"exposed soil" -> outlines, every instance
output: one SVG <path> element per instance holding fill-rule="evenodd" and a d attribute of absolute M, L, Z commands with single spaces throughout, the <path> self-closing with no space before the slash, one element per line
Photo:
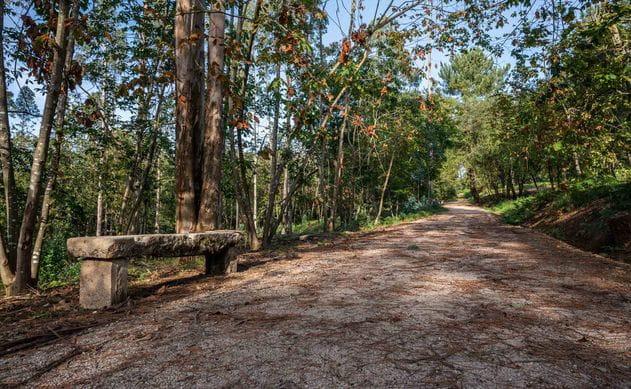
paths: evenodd
<path fill-rule="evenodd" d="M 300 387 L 377 386 L 381 387 L 426 386 L 481 386 L 630 387 L 631 379 L 631 266 L 581 251 L 529 228 L 507 226 L 479 208 L 452 203 L 447 213 L 378 231 L 317 242 L 302 242 L 294 247 L 273 252 L 243 255 L 241 272 L 225 278 L 192 278 L 178 285 L 169 283 L 135 291 L 128 305 L 105 312 L 94 313 L 76 310 L 73 299 L 63 299 L 65 317 L 19 319 L 17 325 L 8 324 L 1 330 L 4 341 L 29 336 L 32 343 L 17 342 L 0 349 L 0 378 L 1 384 L 112 386 L 231 386 Z M 1 314 L 22 317 L 17 301 Z M 36 324 L 39 334 L 49 338 L 33 338 Z"/>
<path fill-rule="evenodd" d="M 631 264 L 631 211 L 614 211 L 611 204 L 605 199 L 600 199 L 570 212 L 563 212 L 549 207 L 542 210 L 531 220 L 526 223 L 527 226 L 541 230 L 584 250 L 602 254 L 612 258 L 625 261 Z"/>

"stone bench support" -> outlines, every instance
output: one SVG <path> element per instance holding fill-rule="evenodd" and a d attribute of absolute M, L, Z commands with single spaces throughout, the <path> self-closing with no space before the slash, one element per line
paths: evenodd
<path fill-rule="evenodd" d="M 80 279 L 80 303 L 82 307 L 90 309 L 100 309 L 121 303 L 127 298 L 128 288 L 127 275 L 129 259 L 141 257 L 176 257 L 205 256 L 205 272 L 209 275 L 224 275 L 236 271 L 235 247 L 244 241 L 240 231 L 213 231 L 202 233 L 137 235 L 70 238 L 67 243 L 69 256 L 82 259 Z"/>

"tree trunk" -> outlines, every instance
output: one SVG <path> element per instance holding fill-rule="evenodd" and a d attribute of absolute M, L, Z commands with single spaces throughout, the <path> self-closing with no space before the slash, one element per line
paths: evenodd
<path fill-rule="evenodd" d="M 145 165 L 139 179 L 139 186 L 136 192 L 135 199 L 129 212 L 129 217 L 125 226 L 125 233 L 129 234 L 133 232 L 134 221 L 137 219 L 139 208 L 144 197 L 144 193 L 149 182 L 150 173 L 155 161 L 158 144 L 158 140 L 161 129 L 161 123 L 160 118 L 162 113 L 162 109 L 164 96 L 165 86 L 163 85 L 159 93 L 157 105 L 153 120 L 151 143 L 150 142 L 149 152 L 145 162 Z"/>
<path fill-rule="evenodd" d="M 218 1 L 213 4 L 213 11 L 210 15 L 210 31 L 208 37 L 208 66 L 206 114 L 204 139 L 203 164 L 203 175 L 197 230 L 202 231 L 213 230 L 219 228 L 221 211 L 220 202 L 220 188 L 224 142 L 222 122 L 224 53 L 225 9 L 222 1 Z"/>
<path fill-rule="evenodd" d="M 257 175 L 258 167 L 258 154 L 257 131 L 257 124 L 254 127 L 254 161 L 252 170 L 253 190 L 253 218 L 255 232 L 258 228 L 258 173 Z"/>
<path fill-rule="evenodd" d="M 15 270 L 16 241 L 18 236 L 18 220 L 15 193 L 15 182 L 14 171 L 12 161 L 12 145 L 8 111 L 8 103 L 7 96 L 3 38 L 4 34 L 4 14 L 5 2 L 0 3 L 0 161 L 2 168 L 2 174 L 4 191 L 6 218 L 6 242 L 4 249 L 6 249 L 6 269 L 3 269 L 3 274 L 12 274 L 6 281 L 13 278 L 13 274 Z M 8 286 L 3 276 L 3 283 Z M 1 266 L 5 266 L 3 260 Z"/>
<path fill-rule="evenodd" d="M 338 136 L 338 143 L 337 156 L 335 166 L 335 172 L 334 181 L 330 203 L 330 216 L 327 225 L 327 232 L 334 232 L 337 215 L 337 209 L 339 201 L 342 172 L 343 168 L 344 152 L 344 137 L 347 124 L 348 105 L 346 105 L 344 118 L 340 126 Z"/>
<path fill-rule="evenodd" d="M 159 234 L 160 232 L 160 221 L 161 199 L 161 174 L 160 161 L 160 157 L 158 156 L 157 164 L 156 169 L 156 183 L 155 204 L 155 208 L 154 229 L 154 233 Z"/>
<path fill-rule="evenodd" d="M 480 203 L 480 196 L 477 187 L 477 179 L 475 173 L 475 171 L 471 168 L 467 169 L 467 173 L 469 180 L 469 184 L 471 195 L 473 196 L 474 200 L 476 203 Z"/>
<path fill-rule="evenodd" d="M 573 158 L 575 170 L 578 177 L 581 177 L 583 173 L 581 168 L 579 159 L 578 154 L 575 150 L 573 153 Z"/>
<path fill-rule="evenodd" d="M 246 231 L 251 249 L 256 250 L 260 249 L 261 243 L 256 232 L 256 227 L 252 205 L 250 188 L 247 179 L 246 163 L 244 153 L 242 129 L 238 126 L 232 126 L 231 131 L 231 150 L 232 156 L 237 165 L 234 171 L 235 182 L 237 186 L 237 198 L 240 203 L 240 206 Z M 262 0 L 256 0 L 252 21 L 253 25 L 246 46 L 246 59 L 242 73 L 242 77 L 240 81 L 240 93 L 242 97 L 240 101 L 230 98 L 228 104 L 230 112 L 236 111 L 233 117 L 239 123 L 245 122 L 246 116 L 245 105 L 244 100 L 247 95 L 247 84 L 249 77 L 251 59 L 254 43 L 255 36 L 259 26 L 259 20 L 262 4 Z M 235 34 L 239 40 L 242 32 L 243 18 L 240 18 Z M 237 76 L 237 68 L 235 63 L 231 70 L 231 79 L 236 82 Z"/>
<path fill-rule="evenodd" d="M 276 196 L 279 184 L 278 159 L 278 136 L 280 109 L 280 103 L 281 99 L 280 90 L 277 89 L 274 110 L 274 117 L 270 137 L 270 180 L 268 188 L 268 201 L 265 215 L 263 233 L 263 239 L 265 244 L 269 244 L 273 236 L 271 229 L 273 222 L 274 210 L 276 203 Z M 280 81 L 281 71 L 280 62 L 276 66 L 276 80 Z"/>
<path fill-rule="evenodd" d="M 535 189 L 538 193 L 539 191 L 539 184 L 537 182 L 537 177 L 534 172 L 531 171 L 530 174 L 530 178 L 532 178 L 532 182 L 535 186 Z"/>
<path fill-rule="evenodd" d="M 553 190 L 555 189 L 554 181 L 552 164 L 550 160 L 551 159 L 547 159 L 547 165 L 548 175 L 552 191 Z"/>
<path fill-rule="evenodd" d="M 31 268 L 30 264 L 35 226 L 37 214 L 37 206 L 42 188 L 41 181 L 44 171 L 49 147 L 50 135 L 61 89 L 63 79 L 67 45 L 67 20 L 69 12 L 69 0 L 60 0 L 55 39 L 56 47 L 54 52 L 50 75 L 37 144 L 34 152 L 28 189 L 18 242 L 16 261 L 16 278 L 13 287 L 15 293 L 23 293 L 31 279 L 30 274 Z M 76 0 L 73 9 L 78 6 L 78 0 Z"/>
<path fill-rule="evenodd" d="M 292 206 L 290 202 L 289 195 L 289 184 L 290 186 L 289 177 L 289 170 L 287 166 L 284 167 L 283 194 L 283 202 L 287 202 L 286 208 L 284 213 L 283 211 L 283 218 L 284 234 L 292 234 L 292 226 L 293 222 L 292 217 Z"/>
<path fill-rule="evenodd" d="M 385 194 L 390 176 L 394 158 L 395 154 L 394 152 L 393 152 L 390 159 L 388 168 L 384 182 L 383 186 L 382 187 L 379 205 L 377 215 L 375 219 L 375 224 L 378 224 L 380 220 L 381 214 L 382 213 Z"/>
<path fill-rule="evenodd" d="M 176 232 L 181 233 L 193 231 L 197 225 L 198 193 L 199 160 L 197 149 L 201 143 L 204 126 L 203 120 L 204 94 L 204 50 L 203 46 L 204 20 L 204 9 L 202 0 L 177 0 L 175 21 L 176 85 Z"/>
<path fill-rule="evenodd" d="M 41 252 L 48 225 L 48 220 L 52 199 L 52 193 L 56 185 L 64 138 L 64 127 L 68 95 L 68 83 L 64 82 L 63 88 L 60 95 L 55 116 L 55 153 L 52 159 L 50 171 L 44 194 L 40 216 L 38 232 L 36 237 L 31 258 L 31 284 L 36 285 L 38 280 L 39 272 L 39 261 L 41 257 Z M 69 34 L 64 66 L 66 71 L 70 68 L 74 53 L 75 37 L 74 30 L 70 30 Z M 77 16 L 73 13 L 79 9 L 73 9 L 72 18 Z"/>
<path fill-rule="evenodd" d="M 97 187 L 98 185 L 97 204 L 96 217 L 96 221 L 95 236 L 102 236 L 103 216 L 104 211 L 103 200 L 103 180 L 102 175 L 103 174 L 99 173 Z M 99 164 L 103 167 L 104 168 L 103 164 Z"/>

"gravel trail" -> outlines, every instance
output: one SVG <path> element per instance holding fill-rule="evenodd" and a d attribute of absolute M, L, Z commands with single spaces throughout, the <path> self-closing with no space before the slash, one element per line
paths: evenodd
<path fill-rule="evenodd" d="M 378 231 L 338 238 L 330 242 L 306 242 L 282 251 L 243 257 L 245 270 L 225 278 L 195 281 L 190 294 L 161 302 L 160 295 L 151 297 L 154 304 L 140 302 L 128 315 L 48 345 L 0 357 L 0 385 L 88 386 L 103 387 L 349 387 L 485 386 L 631 387 L 631 266 L 587 253 L 529 229 L 502 224 L 497 218 L 476 207 L 455 203 L 445 213 Z"/>

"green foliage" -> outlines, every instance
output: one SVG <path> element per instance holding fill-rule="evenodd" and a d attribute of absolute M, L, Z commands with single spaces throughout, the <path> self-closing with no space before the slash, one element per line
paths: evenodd
<path fill-rule="evenodd" d="M 604 200 L 608 205 L 607 212 L 613 212 L 631 209 L 631 181 L 618 179 L 614 177 L 603 177 L 583 180 L 573 183 L 565 190 L 560 191 L 550 190 L 544 190 L 531 195 L 512 200 L 506 200 L 492 206 L 491 210 L 501 215 L 504 221 L 511 224 L 521 224 L 530 220 L 546 207 L 556 211 L 568 212 L 587 205 L 598 200 Z"/>
<path fill-rule="evenodd" d="M 479 48 L 475 48 L 471 50 L 463 52 L 454 56 L 449 64 L 442 66 L 439 72 L 439 76 L 443 81 L 443 87 L 446 93 L 452 95 L 458 95 L 466 98 L 484 96 L 488 96 L 496 92 L 502 88 L 504 79 L 509 67 L 497 67 L 494 63 L 492 58 L 485 54 L 483 50 Z"/>
<path fill-rule="evenodd" d="M 403 215 L 414 214 L 430 209 L 438 207 L 440 205 L 437 200 L 425 197 L 421 197 L 420 199 L 416 199 L 414 196 L 410 196 L 403 205 L 402 210 Z"/>
<path fill-rule="evenodd" d="M 446 209 L 441 206 L 437 204 L 433 204 L 435 205 L 428 206 L 415 212 L 411 213 L 397 215 L 393 215 L 386 217 L 378 223 L 374 223 L 374 221 L 366 223 L 365 225 L 361 226 L 361 231 L 368 231 L 376 228 L 389 226 L 404 222 L 412 221 L 428 217 L 432 215 L 440 213 L 445 211 Z"/>
<path fill-rule="evenodd" d="M 41 259 L 41 263 L 39 285 L 43 289 L 65 285 L 71 283 L 75 283 L 79 280 L 80 261 L 73 261 L 68 258 L 66 254 L 66 240 L 55 236 L 48 239 Z"/>

